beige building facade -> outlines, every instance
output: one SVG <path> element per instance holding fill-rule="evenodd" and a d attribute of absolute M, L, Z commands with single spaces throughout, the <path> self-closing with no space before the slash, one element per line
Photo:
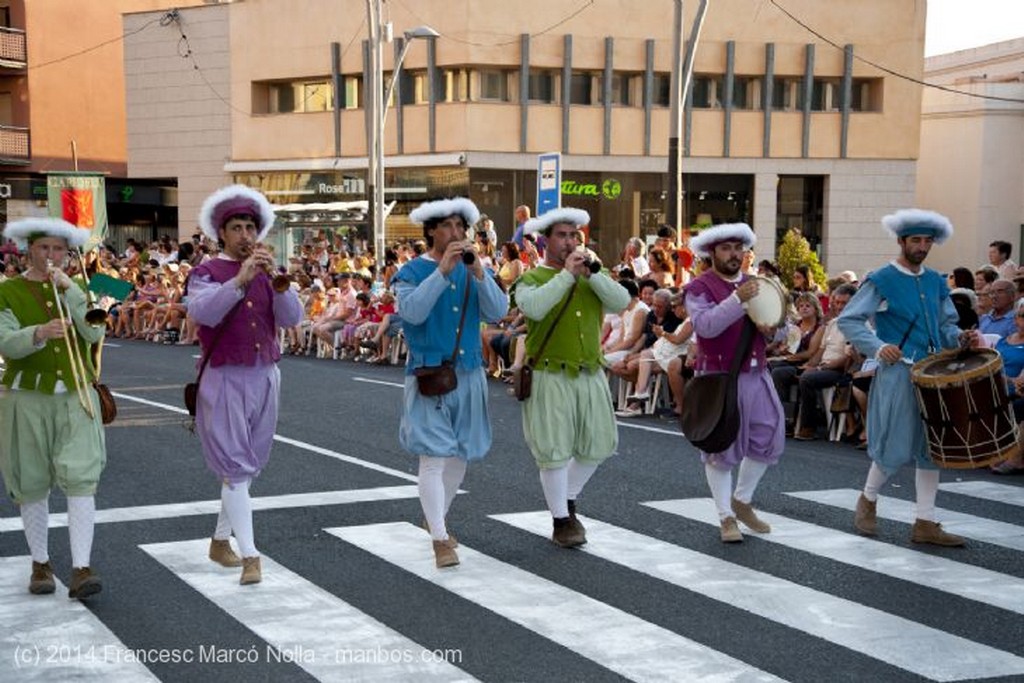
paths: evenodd
<path fill-rule="evenodd" d="M 1013 247 L 1012 258 L 1020 264 L 1024 240 L 1024 42 L 1021 38 L 926 59 L 926 80 L 959 92 L 928 89 L 924 91 L 917 195 L 919 204 L 936 210 L 950 217 L 957 230 L 948 245 L 936 251 L 933 260 L 943 268 L 965 266 L 974 269 L 988 262 L 988 245 L 995 240 L 1009 241 Z"/>
<path fill-rule="evenodd" d="M 667 215 L 673 1 L 597 0 L 583 9 L 569 0 L 527 0 L 517 3 L 421 0 L 412 14 L 404 3 L 386 3 L 395 41 L 386 45 L 385 72 L 390 76 L 403 32 L 427 23 L 441 35 L 410 44 L 389 109 L 385 135 L 387 202 L 396 202 L 387 223 L 388 239 L 417 233 L 405 216 L 428 196 L 466 193 L 494 219 L 501 240 L 512 235 L 514 206 L 535 203 L 537 155 L 553 151 L 562 154 L 562 203 L 587 209 L 593 217 L 592 234 L 604 259 L 615 259 L 628 236 L 652 234 Z M 925 4 L 922 0 L 865 0 L 854 4 L 791 0 L 785 8 L 836 46 L 822 40 L 769 3 L 721 0 L 711 3 L 695 60 L 693 88 L 683 111 L 684 225 L 745 220 L 757 229 L 760 255 L 772 257 L 778 235 L 796 226 L 813 242 L 830 271 L 875 267 L 893 250 L 878 226 L 880 215 L 914 204 L 921 86 L 875 69 L 865 59 L 916 79 L 922 77 Z M 124 16 L 129 175 L 178 179 L 181 235 L 191 233 L 202 196 L 230 179 L 264 189 L 276 203 L 329 205 L 365 199 L 367 161 L 365 3 L 358 0 L 293 0 L 285 13 L 273 0 L 241 0 L 180 10 L 174 21 L 142 39 L 131 32 L 156 16 L 151 12 Z M 327 209 L 288 214 L 286 226 L 305 230 L 338 227 L 346 219 Z M 193 63 L 179 55 L 180 34 L 188 35 Z M 689 28 L 698 2 L 687 2 L 684 23 Z"/>

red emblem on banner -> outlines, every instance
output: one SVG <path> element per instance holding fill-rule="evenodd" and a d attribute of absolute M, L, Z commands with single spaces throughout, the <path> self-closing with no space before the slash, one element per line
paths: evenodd
<path fill-rule="evenodd" d="M 93 199 L 93 193 L 91 189 L 63 188 L 61 192 L 62 215 L 63 219 L 78 227 L 92 229 L 95 224 L 95 217 Z"/>

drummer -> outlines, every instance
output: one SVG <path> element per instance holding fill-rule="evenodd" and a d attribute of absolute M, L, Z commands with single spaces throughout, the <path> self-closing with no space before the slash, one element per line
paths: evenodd
<path fill-rule="evenodd" d="M 766 341 L 774 336 L 776 328 L 759 325 L 747 358 L 742 363 L 738 381 L 738 403 L 740 426 L 736 440 L 728 449 L 717 453 L 701 453 L 707 480 L 720 518 L 720 536 L 723 543 L 734 543 L 744 540 L 737 521 L 756 533 L 768 533 L 771 527 L 757 516 L 751 504 L 756 487 L 769 466 L 777 462 L 785 446 L 783 410 L 767 369 L 765 354 Z M 697 374 L 728 371 L 738 347 L 746 318 L 747 303 L 757 295 L 760 287 L 771 288 L 769 281 L 752 278 L 741 271 L 744 253 L 752 247 L 756 239 L 748 224 L 722 224 L 704 230 L 689 243 L 697 255 L 710 260 L 711 266 L 686 287 L 685 294 L 686 308 L 691 318 L 699 352 L 695 369 Z M 735 491 L 732 487 L 732 469 L 739 466 Z"/>
<path fill-rule="evenodd" d="M 944 546 L 963 546 L 964 538 L 944 531 L 935 520 L 935 502 L 940 478 L 937 467 L 928 457 L 927 441 L 911 381 L 911 366 L 933 352 L 967 343 L 976 347 L 981 342 L 976 332 L 958 330 L 956 313 L 944 276 L 922 265 L 934 244 L 941 244 L 953 234 L 953 228 L 948 218 L 930 211 L 908 208 L 882 218 L 883 228 L 898 241 L 899 253 L 893 261 L 870 274 L 840 315 L 838 328 L 860 353 L 879 362 L 869 395 L 867 420 L 868 452 L 873 462 L 856 506 L 854 525 L 859 533 L 869 536 L 877 535 L 876 502 L 884 482 L 903 465 L 915 464 L 916 515 L 910 541 Z"/>

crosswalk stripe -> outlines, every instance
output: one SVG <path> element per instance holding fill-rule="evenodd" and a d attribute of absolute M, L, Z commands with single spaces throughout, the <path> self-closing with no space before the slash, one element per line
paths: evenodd
<path fill-rule="evenodd" d="M 945 509 L 936 508 L 936 518 L 946 530 L 969 538 L 1020 551 L 1024 550 L 1024 526 L 1020 526 Z M 833 489 L 829 490 L 790 492 L 785 495 L 797 498 L 854 511 L 860 491 L 850 489 Z M 878 496 L 877 517 L 912 524 L 915 516 L 915 504 L 911 502 L 885 496 Z"/>
<path fill-rule="evenodd" d="M 845 564 L 886 574 L 899 579 L 1018 613 L 1024 615 L 1024 579 L 905 548 L 758 510 L 758 516 L 772 525 L 771 533 L 756 535 L 758 539 L 796 549 Z M 712 499 L 648 501 L 644 505 L 664 512 L 718 527 L 719 519 Z"/>
<path fill-rule="evenodd" d="M 337 491 L 314 492 L 273 496 L 253 497 L 252 502 L 254 511 L 405 499 L 418 497 L 417 486 L 403 486 L 383 487 Z M 96 511 L 95 523 L 112 523 L 216 514 L 220 511 L 221 501 L 218 499 L 181 503 L 102 509 Z M 0 533 L 23 530 L 23 525 L 20 517 L 0 518 Z M 53 513 L 50 517 L 50 528 L 67 526 L 67 513 Z"/>
<path fill-rule="evenodd" d="M 0 677 L 25 683 L 48 681 L 122 682 L 157 681 L 155 677 L 101 621 L 81 603 L 67 598 L 67 588 L 58 581 L 55 595 L 30 595 L 27 590 L 32 559 L 28 556 L 0 557 L 0 667 L 9 673 Z"/>
<path fill-rule="evenodd" d="M 595 520 L 581 518 L 587 528 L 588 544 L 581 549 L 587 553 L 815 636 L 840 646 L 936 681 L 953 681 L 983 677 L 1024 674 L 1024 658 L 964 639 L 867 606 L 799 585 L 783 579 Z M 547 512 L 492 515 L 494 519 L 541 536 L 549 535 L 551 521 Z"/>
<path fill-rule="evenodd" d="M 703 645 L 565 587 L 473 550 L 460 542 L 458 553 L 462 562 L 457 568 L 436 570 L 428 535 L 408 523 L 384 523 L 364 526 L 331 528 L 326 531 L 418 576 L 479 605 L 570 649 L 574 652 L 632 680 L 665 680 L 776 681 L 780 679 Z"/>
<path fill-rule="evenodd" d="M 142 545 L 142 549 L 197 591 L 265 641 L 268 649 L 258 653 L 260 662 L 284 660 L 293 662 L 323 681 L 378 680 L 413 680 L 466 681 L 475 679 L 451 664 L 437 658 L 432 652 L 287 569 L 266 555 L 261 556 L 263 579 L 260 584 L 243 587 L 238 584 L 239 570 L 227 570 L 207 560 L 208 538 L 188 541 Z"/>
<path fill-rule="evenodd" d="M 953 482 L 940 484 L 940 489 L 953 493 L 1016 506 L 1024 507 L 1024 487 L 1014 486 L 984 481 L 966 481 L 962 482 Z"/>

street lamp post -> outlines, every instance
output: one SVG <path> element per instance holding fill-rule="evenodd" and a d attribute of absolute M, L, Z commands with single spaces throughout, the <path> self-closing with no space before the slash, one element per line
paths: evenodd
<path fill-rule="evenodd" d="M 382 22 L 381 0 L 367 0 L 370 53 L 370 83 L 366 105 L 369 109 L 368 174 L 371 182 L 373 237 L 375 259 L 378 264 L 382 264 L 385 245 L 384 135 L 387 113 L 402 64 L 413 39 L 439 37 L 439 33 L 426 25 L 404 32 L 404 43 L 394 65 L 386 90 L 383 83 L 383 43 L 390 40 L 390 24 L 385 31 L 385 26 Z"/>

